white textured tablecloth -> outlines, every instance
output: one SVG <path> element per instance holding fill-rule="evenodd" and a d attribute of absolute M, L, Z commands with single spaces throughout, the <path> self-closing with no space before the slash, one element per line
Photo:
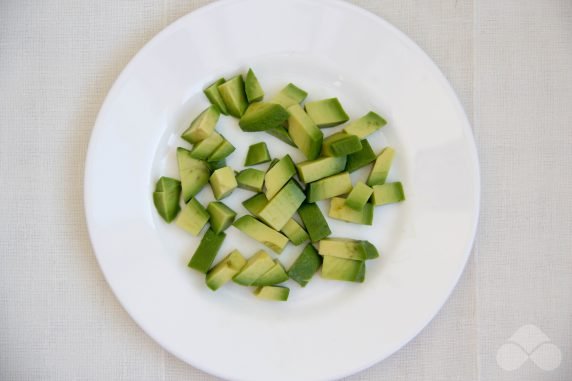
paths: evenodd
<path fill-rule="evenodd" d="M 355 3 L 378 14 L 408 34 L 434 59 L 455 87 L 473 124 L 482 166 L 482 212 L 475 250 L 460 283 L 441 312 L 417 338 L 387 360 L 347 380 L 559 380 L 572 381 L 572 0 L 362 0 Z M 85 153 L 91 129 L 103 99 L 122 68 L 146 42 L 169 23 L 209 1 L 148 0 L 140 1 L 19 1 L 2 0 L 0 4 L 0 380 L 217 380 L 169 355 L 143 333 L 120 306 L 102 277 L 89 243 L 84 220 L 82 183 Z"/>

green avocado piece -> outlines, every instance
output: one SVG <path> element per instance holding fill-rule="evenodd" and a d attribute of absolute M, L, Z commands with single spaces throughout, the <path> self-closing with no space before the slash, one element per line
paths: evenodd
<path fill-rule="evenodd" d="M 288 121 L 289 131 L 290 136 L 295 145 L 301 150 L 308 160 L 312 160 L 318 157 L 320 152 L 323 139 L 323 133 L 306 113 L 299 104 L 296 103 L 287 109 L 290 114 Z"/>
<path fill-rule="evenodd" d="M 305 194 L 294 180 L 291 180 L 275 194 L 258 214 L 258 217 L 275 230 L 281 230 L 284 226 L 292 217 L 306 198 Z"/>
<path fill-rule="evenodd" d="M 342 258 L 357 260 L 367 260 L 367 251 L 365 246 L 362 241 L 343 238 L 328 238 L 320 241 L 318 253 L 323 256 L 332 256 Z"/>
<path fill-rule="evenodd" d="M 196 250 L 188 264 L 189 267 L 206 274 L 213 262 L 226 236 L 225 233 L 216 234 L 212 229 L 208 229 L 202 238 Z"/>
<path fill-rule="evenodd" d="M 368 141 L 365 139 L 361 140 L 362 148 L 360 151 L 348 155 L 347 160 L 346 171 L 352 172 L 369 164 L 375 160 L 376 156 L 371 147 Z"/>
<path fill-rule="evenodd" d="M 239 188 L 250 190 L 256 192 L 262 192 L 264 182 L 265 172 L 257 169 L 251 168 L 247 168 L 237 174 L 236 178 Z"/>
<path fill-rule="evenodd" d="M 229 142 L 225 139 L 223 137 L 223 142 L 216 148 L 208 158 L 207 160 L 210 162 L 219 162 L 225 159 L 231 154 L 235 151 L 235 147 Z"/>
<path fill-rule="evenodd" d="M 304 183 L 310 183 L 341 172 L 345 170 L 346 164 L 346 159 L 345 155 L 340 157 L 323 157 L 313 160 L 309 160 L 302 162 L 296 164 L 298 175 Z"/>
<path fill-rule="evenodd" d="M 270 161 L 271 159 L 266 143 L 260 142 L 249 146 L 249 147 L 245 161 L 245 166 L 250 166 L 265 163 Z"/>
<path fill-rule="evenodd" d="M 366 240 L 362 240 L 364 241 L 361 241 L 366 251 L 366 258 L 367 260 L 374 259 L 379 257 L 379 253 L 376 247 L 368 241 Z"/>
<path fill-rule="evenodd" d="M 283 251 L 289 240 L 283 235 L 250 215 L 244 215 L 235 221 L 232 225 L 247 235 L 268 247 L 279 254 Z"/>
<path fill-rule="evenodd" d="M 231 280 L 243 267 L 246 263 L 246 260 L 238 250 L 234 250 L 216 265 L 207 272 L 206 277 L 206 284 L 211 290 L 215 291 Z"/>
<path fill-rule="evenodd" d="M 250 68 L 247 73 L 245 81 L 245 91 L 247 99 L 249 103 L 257 102 L 262 100 L 264 96 L 264 92 L 256 76 L 251 68 Z"/>
<path fill-rule="evenodd" d="M 255 296 L 261 299 L 273 301 L 287 301 L 289 294 L 289 288 L 281 286 L 263 286 L 257 288 L 254 292 Z"/>
<path fill-rule="evenodd" d="M 204 88 L 204 93 L 211 103 L 212 105 L 216 106 L 221 113 L 228 116 L 228 112 L 225 104 L 217 87 L 225 82 L 225 78 L 221 78 L 209 86 L 205 90 Z"/>
<path fill-rule="evenodd" d="M 266 197 L 264 193 L 258 193 L 252 197 L 242 202 L 242 204 L 252 215 L 257 216 L 258 216 L 258 214 L 264 207 L 268 203 L 268 199 Z"/>
<path fill-rule="evenodd" d="M 308 185 L 307 194 L 308 202 L 312 203 L 317 201 L 326 199 L 345 194 L 350 192 L 352 188 L 351 178 L 348 172 L 343 172 L 317 181 L 313 182 Z"/>
<path fill-rule="evenodd" d="M 358 119 L 348 124 L 344 129 L 345 132 L 349 134 L 356 135 L 359 139 L 363 139 L 387 124 L 386 120 L 382 117 L 374 112 L 370 112 Z"/>
<path fill-rule="evenodd" d="M 196 159 L 205 160 L 206 161 L 224 141 L 224 137 L 216 132 L 213 132 L 209 137 L 201 141 L 194 145 L 190 152 L 191 156 Z M 215 159 L 210 161 L 216 161 Z"/>
<path fill-rule="evenodd" d="M 246 264 L 243 267 L 233 278 L 234 282 L 244 286 L 250 286 L 259 278 L 274 266 L 275 264 L 270 255 L 264 251 L 260 250 L 247 260 Z"/>
<path fill-rule="evenodd" d="M 348 195 L 346 199 L 346 205 L 351 208 L 358 211 L 362 210 L 365 205 L 368 201 L 374 190 L 368 186 L 364 183 L 360 181 L 361 182 L 357 182 L 351 191 Z"/>
<path fill-rule="evenodd" d="M 367 185 L 371 186 L 376 185 L 382 185 L 386 180 L 390 170 L 395 153 L 394 149 L 390 147 L 387 147 L 382 150 L 380 154 L 377 158 L 368 177 L 367 181 Z"/>
<path fill-rule="evenodd" d="M 216 170 L 227 166 L 226 161 L 225 159 L 221 159 L 223 160 L 207 162 L 207 164 L 211 172 Z"/>
<path fill-rule="evenodd" d="M 159 214 L 166 222 L 170 223 L 176 217 L 180 210 L 179 202 L 181 191 L 181 182 L 175 179 L 166 177 L 161 177 L 156 184 L 155 192 L 153 194 L 153 198 L 154 204 Z"/>
<path fill-rule="evenodd" d="M 210 216 L 210 220 L 211 228 L 217 235 L 227 229 L 233 222 L 236 216 L 236 212 L 223 203 L 218 201 L 208 203 L 210 204 L 207 207 L 207 211 Z"/>
<path fill-rule="evenodd" d="M 323 260 L 321 276 L 326 279 L 355 282 L 363 282 L 365 275 L 365 262 L 331 256 L 324 256 Z"/>
<path fill-rule="evenodd" d="M 308 244 L 294 262 L 288 271 L 288 276 L 303 287 L 307 285 L 322 263 L 322 258 L 315 249 L 312 244 Z"/>
<path fill-rule="evenodd" d="M 289 119 L 289 114 L 287 110 L 279 104 L 263 102 L 257 102 L 251 104 L 246 110 L 246 111 L 239 121 L 239 125 L 242 130 L 246 132 L 265 131 L 269 129 L 282 126 Z"/>
<path fill-rule="evenodd" d="M 287 108 L 295 104 L 299 104 L 306 99 L 308 93 L 291 83 L 287 84 L 274 98 L 272 102 L 280 104 L 285 108 Z"/>
<path fill-rule="evenodd" d="M 401 182 L 393 182 L 391 183 L 387 183 L 380 185 L 374 185 L 373 188 L 372 201 L 373 205 L 377 206 L 382 205 L 404 201 L 405 200 L 405 196 Z"/>
<path fill-rule="evenodd" d="M 183 148 L 179 147 L 177 150 L 177 158 L 179 169 L 179 174 L 181 179 L 183 199 L 186 203 L 199 192 L 208 182 L 210 171 L 209 167 L 205 161 L 196 159 L 191 156 L 191 152 Z"/>
<path fill-rule="evenodd" d="M 348 116 L 337 98 L 330 98 L 312 102 L 305 103 L 305 109 L 307 113 L 317 126 L 321 128 L 333 127 L 343 123 L 349 120 L 349 116 Z"/>
<path fill-rule="evenodd" d="M 248 105 L 248 103 L 245 92 L 243 79 L 241 75 L 238 75 L 219 85 L 217 88 L 223 100 L 229 114 L 237 118 L 242 117 Z"/>
<path fill-rule="evenodd" d="M 309 239 L 308 233 L 295 220 L 292 218 L 282 227 L 281 231 L 294 245 L 298 245 Z"/>
<path fill-rule="evenodd" d="M 368 225 L 372 225 L 373 221 L 373 205 L 367 202 L 361 210 L 356 210 L 351 208 L 346 205 L 346 199 L 338 197 L 331 198 L 331 201 L 329 215 L 332 218 L 348 222 L 359 224 Z"/>
<path fill-rule="evenodd" d="M 331 231 L 327 223 L 327 222 L 318 206 L 314 203 L 305 203 L 299 208 L 298 212 L 303 222 L 310 237 L 311 242 L 316 242 L 330 235 Z"/>
<path fill-rule="evenodd" d="M 274 197 L 278 192 L 296 173 L 296 169 L 294 164 L 290 156 L 286 155 L 281 159 L 266 172 L 265 177 L 265 186 L 266 188 L 265 193 L 267 198 L 270 199 Z"/>
<path fill-rule="evenodd" d="M 277 126 L 264 131 L 268 134 L 277 138 L 287 144 L 293 147 L 297 147 L 296 146 L 292 140 L 287 129 L 283 126 Z"/>
<path fill-rule="evenodd" d="M 346 156 L 350 154 L 361 150 L 362 146 L 360 141 L 358 137 L 354 135 L 349 135 L 342 131 L 337 133 L 336 133 L 329 136 L 323 141 L 321 153 L 322 156 Z"/>
<path fill-rule="evenodd" d="M 251 285 L 254 286 L 266 286 L 275 285 L 287 281 L 289 278 L 281 263 L 277 260 L 274 260 L 274 266 L 267 271 L 261 276 L 254 281 Z"/>
<path fill-rule="evenodd" d="M 210 217 L 205 208 L 194 198 L 188 202 L 182 210 L 177 217 L 175 221 L 176 225 L 196 237 L 206 225 Z"/>
<path fill-rule="evenodd" d="M 192 144 L 195 144 L 209 137 L 214 131 L 220 116 L 219 110 L 215 105 L 211 105 L 197 116 L 191 123 L 189 127 L 185 130 L 181 136 L 183 139 Z"/>
<path fill-rule="evenodd" d="M 209 181 L 214 194 L 216 201 L 224 198 L 231 194 L 238 185 L 235 176 L 234 172 L 231 167 L 227 167 L 229 166 L 215 170 L 210 177 Z"/>

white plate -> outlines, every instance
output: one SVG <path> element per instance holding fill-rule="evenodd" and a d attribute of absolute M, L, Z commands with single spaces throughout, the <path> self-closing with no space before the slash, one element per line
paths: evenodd
<path fill-rule="evenodd" d="M 182 18 L 163 30 L 134 57 L 113 86 L 98 116 L 89 147 L 85 179 L 85 203 L 90 235 L 100 266 L 120 302 L 139 325 L 164 348 L 186 362 L 215 375 L 231 380 L 330 380 L 357 372 L 387 357 L 413 338 L 436 314 L 454 287 L 468 258 L 475 232 L 479 202 L 478 161 L 469 123 L 451 87 L 432 61 L 406 36 L 381 19 L 357 7 L 339 1 L 233 0 L 214 3 Z M 304 290 L 293 283 L 288 303 L 262 302 L 251 295 L 251 290 L 230 284 L 214 294 L 205 287 L 202 275 L 185 267 L 199 241 L 161 220 L 153 207 L 151 193 L 159 175 L 177 176 L 174 147 L 187 145 L 178 137 L 194 116 L 208 105 L 201 89 L 220 76 L 244 72 L 252 66 L 269 95 L 290 81 L 309 91 L 309 100 L 337 96 L 353 119 L 373 109 L 388 118 L 389 124 L 370 138 L 376 151 L 390 143 L 398 153 L 391 180 L 402 180 L 408 199 L 404 203 L 377 208 L 373 228 L 329 220 L 335 236 L 367 238 L 381 248 L 382 259 L 368 262 L 366 283 L 360 284 L 326 281 L 317 276 Z M 241 133 L 234 119 L 225 116 L 217 128 L 238 148 L 228 161 L 232 167 L 241 169 L 247 145 L 265 139 L 275 157 L 290 152 L 296 161 L 302 157 L 278 140 L 262 133 Z M 235 247 L 249 255 L 262 247 L 231 227 L 218 259 Z M 252 194 L 241 189 L 224 201 L 241 213 L 245 213 L 239 202 Z M 279 257 L 287 267 L 302 247 L 291 247 Z M 198 198 L 205 203 L 213 195 L 205 189 Z M 354 180 L 368 173 L 362 170 L 352 176 Z"/>

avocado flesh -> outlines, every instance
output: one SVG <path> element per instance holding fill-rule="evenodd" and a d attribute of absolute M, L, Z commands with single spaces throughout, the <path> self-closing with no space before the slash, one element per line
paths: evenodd
<path fill-rule="evenodd" d="M 179 147 L 177 150 L 177 158 L 179 169 L 179 173 L 181 180 L 182 192 L 185 203 L 189 201 L 193 197 L 207 184 L 210 174 L 210 169 L 206 162 L 201 160 L 196 159 L 191 156 L 191 152 L 183 148 Z"/>
<path fill-rule="evenodd" d="M 349 135 L 342 131 L 329 136 L 323 141 L 321 155 L 324 156 L 346 156 L 350 154 L 361 150 L 362 146 L 360 141 L 358 137 L 353 135 Z"/>
<path fill-rule="evenodd" d="M 344 172 L 313 182 L 308 185 L 307 194 L 308 202 L 314 202 L 345 194 L 350 192 L 352 188 L 351 179 L 348 172 Z"/>
<path fill-rule="evenodd" d="M 320 152 L 323 139 L 323 133 L 306 113 L 299 104 L 294 104 L 287 109 L 290 114 L 288 121 L 288 130 L 291 138 L 295 145 L 301 150 L 308 160 L 312 160 L 318 157 Z"/>
<path fill-rule="evenodd" d="M 287 84 L 274 98 L 271 102 L 277 103 L 281 105 L 285 108 L 287 108 L 295 104 L 299 104 L 306 99 L 308 93 L 291 83 Z"/>
<path fill-rule="evenodd" d="M 354 121 L 348 124 L 344 129 L 346 133 L 358 136 L 359 139 L 363 139 L 387 124 L 386 120 L 382 117 L 374 112 L 370 112 L 365 115 Z"/>
<path fill-rule="evenodd" d="M 214 107 L 215 106 L 223 115 L 228 115 L 228 111 L 224 102 L 218 90 L 218 86 L 223 84 L 226 80 L 224 78 L 221 78 L 203 90 L 204 93 Z"/>
<path fill-rule="evenodd" d="M 244 215 L 235 221 L 232 225 L 247 235 L 268 247 L 279 254 L 283 251 L 289 240 L 283 235 L 250 215 Z"/>
<path fill-rule="evenodd" d="M 188 142 L 192 144 L 195 144 L 209 137 L 214 131 L 220 116 L 219 110 L 215 105 L 211 105 L 197 116 L 191 123 L 188 129 L 184 131 L 181 137 Z"/>
<path fill-rule="evenodd" d="M 243 79 L 241 75 L 237 75 L 217 87 L 218 90 L 223 100 L 229 114 L 237 118 L 242 117 L 248 105 L 248 103 L 245 92 Z"/>
<path fill-rule="evenodd" d="M 265 273 L 272 268 L 275 264 L 270 255 L 264 251 L 260 249 L 256 254 L 249 258 L 243 268 L 233 278 L 234 282 L 244 286 L 250 286 L 259 278 Z"/>
<path fill-rule="evenodd" d="M 208 229 L 202 238 L 196 250 L 188 264 L 189 267 L 206 274 L 213 262 L 226 236 L 226 233 L 215 234 L 212 229 Z"/>
<path fill-rule="evenodd" d="M 294 262 L 288 271 L 288 276 L 303 287 L 307 285 L 322 263 L 322 258 L 315 249 L 312 244 L 308 244 Z"/>
<path fill-rule="evenodd" d="M 257 102 L 250 105 L 239 121 L 239 125 L 242 130 L 246 132 L 265 131 L 269 129 L 282 126 L 289 119 L 289 114 L 287 110 L 279 104 L 263 102 Z"/>
<path fill-rule="evenodd" d="M 215 151 L 224 141 L 224 139 L 221 135 L 214 131 L 209 137 L 201 141 L 194 145 L 190 152 L 191 156 L 196 159 L 207 160 Z"/>
<path fill-rule="evenodd" d="M 214 171 L 209 180 L 214 195 L 216 200 L 220 200 L 229 195 L 236 189 L 238 185 L 235 176 L 234 171 L 229 167 L 224 167 Z"/>
<path fill-rule="evenodd" d="M 373 205 L 378 206 L 393 203 L 400 202 L 405 200 L 405 196 L 401 182 L 394 182 L 392 183 L 386 183 L 382 185 L 374 185 L 373 188 L 372 201 Z"/>
<path fill-rule="evenodd" d="M 343 123 L 349 120 L 349 117 L 345 111 L 337 98 L 330 98 L 312 102 L 305 103 L 305 109 L 307 113 L 317 126 L 321 128 L 333 127 Z"/>
<path fill-rule="evenodd" d="M 338 238 L 328 238 L 320 241 L 318 251 L 321 256 L 331 256 L 348 259 L 358 260 L 362 261 L 366 259 L 367 255 L 366 249 L 362 241 L 350 239 Z"/>
<path fill-rule="evenodd" d="M 370 198 L 374 190 L 362 182 L 357 182 L 351 191 L 348 195 L 346 199 L 346 205 L 351 208 L 358 211 L 362 210 Z"/>
<path fill-rule="evenodd" d="M 211 229 L 217 234 L 221 233 L 225 230 L 231 225 L 234 220 L 236 216 L 236 212 L 223 203 L 219 201 L 214 201 L 209 203 L 207 207 L 208 214 L 209 212 Z"/>
<path fill-rule="evenodd" d="M 229 142 L 225 139 L 223 139 L 223 141 L 212 153 L 208 158 L 207 160 L 210 162 L 219 162 L 225 159 L 231 154 L 235 151 L 235 147 Z"/>
<path fill-rule="evenodd" d="M 278 192 L 296 173 L 295 165 L 289 155 L 286 155 L 267 171 L 265 177 L 265 181 L 264 181 L 266 189 L 265 194 L 268 199 L 272 199 Z"/>
<path fill-rule="evenodd" d="M 374 259 L 379 257 L 379 253 L 376 247 L 370 242 L 366 240 L 365 239 L 362 243 L 366 251 L 366 259 L 369 260 Z"/>
<path fill-rule="evenodd" d="M 251 68 L 250 68 L 247 73 L 245 81 L 245 92 L 247 99 L 249 103 L 257 102 L 262 100 L 264 96 L 264 92 L 255 74 Z"/>
<path fill-rule="evenodd" d="M 367 165 L 374 161 L 376 158 L 376 156 L 368 141 L 366 139 L 362 140 L 361 139 L 362 149 L 347 156 L 347 160 L 346 171 L 350 172 L 350 173 Z"/>
<path fill-rule="evenodd" d="M 323 157 L 313 160 L 309 160 L 302 162 L 296 164 L 297 171 L 300 178 L 304 183 L 310 183 L 321 179 L 344 171 L 346 166 L 346 159 L 345 155 L 340 157 Z"/>
<path fill-rule="evenodd" d="M 156 184 L 155 192 L 153 194 L 153 201 L 159 215 L 168 223 L 172 222 L 180 211 L 179 201 L 181 192 L 181 184 L 178 180 L 166 177 L 161 177 Z"/>
<path fill-rule="evenodd" d="M 267 271 L 261 276 L 254 281 L 251 285 L 254 286 L 264 286 L 275 285 L 287 281 L 289 278 L 281 263 L 277 260 L 274 261 L 274 266 Z"/>
<path fill-rule="evenodd" d="M 298 245 L 309 239 L 308 233 L 292 218 L 282 227 L 281 231 L 294 245 Z"/>
<path fill-rule="evenodd" d="M 348 222 L 359 224 L 368 225 L 372 225 L 373 221 L 373 205 L 369 203 L 365 204 L 362 210 L 356 210 L 351 208 L 346 205 L 346 199 L 338 197 L 331 198 L 331 201 L 329 215 L 332 218 Z"/>
<path fill-rule="evenodd" d="M 211 290 L 215 291 L 231 280 L 242 268 L 246 264 L 246 260 L 238 250 L 234 250 L 216 265 L 208 271 L 205 278 L 206 284 Z"/>
<path fill-rule="evenodd" d="M 268 203 L 268 199 L 266 197 L 264 193 L 259 193 L 242 202 L 242 204 L 252 215 L 257 216 L 258 216 L 258 214 L 264 207 Z"/>
<path fill-rule="evenodd" d="M 275 230 L 281 230 L 296 212 L 305 199 L 306 197 L 303 191 L 302 191 L 294 180 L 290 180 L 264 207 L 258 214 L 258 217 Z"/>
<path fill-rule="evenodd" d="M 266 143 L 260 142 L 249 146 L 249 147 L 245 161 L 245 166 L 250 166 L 264 163 L 270 161 L 271 159 Z"/>
<path fill-rule="evenodd" d="M 236 175 L 236 180 L 238 184 L 238 187 L 244 189 L 256 192 L 261 192 L 263 188 L 265 172 L 252 168 L 247 168 Z"/>
<path fill-rule="evenodd" d="M 201 231 L 206 225 L 210 218 L 210 216 L 204 207 L 194 198 L 189 201 L 181 211 L 177 217 L 175 221 L 176 225 L 189 233 L 194 236 L 198 236 Z"/>
<path fill-rule="evenodd" d="M 331 231 L 327 223 L 327 222 L 318 206 L 314 203 L 303 203 L 297 212 L 302 220 L 310 238 L 311 242 L 316 242 L 330 235 Z"/>
<path fill-rule="evenodd" d="M 264 131 L 268 134 L 275 137 L 285 143 L 293 147 L 297 147 L 296 146 L 292 140 L 286 127 L 282 126 L 277 126 Z"/>
<path fill-rule="evenodd" d="M 327 279 L 354 282 L 363 282 L 365 275 L 365 262 L 348 259 L 334 257 L 332 256 L 324 256 L 323 259 L 321 277 Z"/>
<path fill-rule="evenodd" d="M 281 286 L 263 286 L 257 288 L 254 292 L 255 296 L 261 299 L 272 301 L 287 301 L 289 294 L 289 288 Z"/>
<path fill-rule="evenodd" d="M 382 150 L 380 154 L 376 159 L 367 180 L 367 185 L 371 186 L 376 185 L 381 185 L 385 183 L 391 167 L 395 153 L 394 149 L 390 147 L 387 147 Z"/>

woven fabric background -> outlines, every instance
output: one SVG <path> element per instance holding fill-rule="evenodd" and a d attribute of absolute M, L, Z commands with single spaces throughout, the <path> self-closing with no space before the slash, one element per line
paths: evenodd
<path fill-rule="evenodd" d="M 434 59 L 454 86 L 473 124 L 482 166 L 482 214 L 473 256 L 450 300 L 424 331 L 404 348 L 380 364 L 351 377 L 346 381 L 403 380 L 572 380 L 572 0 L 354 0 L 355 3 L 385 18 L 411 37 Z M 0 380 L 186 380 L 213 381 L 217 379 L 191 367 L 162 350 L 130 318 L 111 293 L 97 265 L 87 236 L 83 208 L 83 166 L 90 133 L 105 95 L 124 66 L 145 43 L 169 23 L 210 1 L 196 0 L 89 1 L 85 0 L 36 1 L 26 0 L 4 0 L 0 2 Z M 561 363 L 553 370 L 542 370 L 533 360 L 510 372 L 497 361 L 498 350 L 519 328 L 531 324 L 543 331 L 561 354 Z M 545 352 L 535 354 L 556 361 Z"/>

